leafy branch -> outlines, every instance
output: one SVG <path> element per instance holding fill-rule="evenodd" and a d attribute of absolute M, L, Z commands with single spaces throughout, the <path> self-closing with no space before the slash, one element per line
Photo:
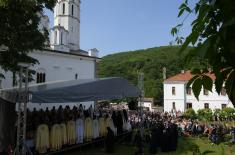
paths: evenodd
<path fill-rule="evenodd" d="M 191 23 L 192 29 L 191 33 L 189 34 L 183 42 L 180 50 L 179 51 L 181 54 L 189 45 L 193 45 L 194 47 L 187 55 L 185 60 L 188 63 L 198 58 L 207 62 L 212 68 L 216 78 L 214 81 L 209 80 L 209 77 L 205 75 L 210 71 L 204 72 L 197 72 L 196 75 L 188 82 L 190 83 L 197 99 L 200 93 L 201 88 L 203 87 L 209 90 L 211 90 L 214 82 L 218 94 L 220 93 L 224 84 L 229 98 L 235 106 L 235 53 L 235 1 L 233 0 L 198 0 L 193 9 L 188 6 L 187 1 L 184 1 L 179 8 L 179 12 L 178 17 L 182 16 L 185 11 L 189 13 L 189 14 L 193 12 L 196 16 L 195 20 Z M 182 28 L 183 23 L 182 23 L 172 28 L 171 33 L 177 40 L 182 38 L 178 36 L 180 28 Z M 179 44 L 183 41 L 178 41 Z"/>

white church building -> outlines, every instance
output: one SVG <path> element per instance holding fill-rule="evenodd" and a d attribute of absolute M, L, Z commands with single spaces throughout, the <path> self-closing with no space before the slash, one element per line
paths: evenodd
<path fill-rule="evenodd" d="M 213 85 L 212 92 L 209 91 L 205 89 L 201 90 L 201 92 L 199 96 L 199 100 L 196 99 L 192 91 L 191 87 L 187 89 L 186 87 L 187 83 L 193 76 L 190 72 L 191 71 L 181 71 L 181 73 L 174 76 L 168 78 L 164 80 L 164 111 L 169 112 L 173 110 L 180 111 L 182 112 L 189 108 L 191 108 L 195 110 L 196 111 L 200 109 L 209 108 L 213 110 L 216 109 L 221 109 L 227 107 L 233 107 L 233 105 L 229 99 L 226 93 L 224 88 L 222 88 L 221 94 L 218 95 L 218 94 L 215 89 L 215 85 Z M 216 79 L 215 78 L 214 74 L 207 74 L 214 80 Z"/>
<path fill-rule="evenodd" d="M 36 71 L 36 73 L 33 78 L 35 79 L 29 84 L 47 82 L 63 80 L 86 79 L 94 79 L 96 76 L 96 66 L 99 60 L 98 55 L 99 51 L 97 49 L 93 49 L 86 51 L 80 49 L 80 0 L 58 0 L 58 1 L 54 9 L 54 25 L 51 30 L 50 37 L 50 48 L 46 49 L 42 51 L 34 51 L 28 54 L 32 57 L 37 59 L 41 63 L 30 67 L 32 69 Z M 12 73 L 3 71 L 0 67 L 0 72 L 5 75 L 5 79 L 0 79 L 0 89 L 8 88 L 12 87 Z M 46 16 L 41 16 L 41 24 L 39 25 L 39 29 L 43 27 L 49 29 L 49 18 Z M 39 105 L 38 105 L 38 108 L 46 108 Z"/>

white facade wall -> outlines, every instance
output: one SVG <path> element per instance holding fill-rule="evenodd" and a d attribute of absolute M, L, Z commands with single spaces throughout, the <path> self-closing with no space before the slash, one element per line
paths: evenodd
<path fill-rule="evenodd" d="M 45 51 L 41 52 L 39 51 L 35 51 L 35 52 L 28 54 L 31 56 L 37 59 L 40 63 L 39 65 L 34 66 L 30 68 L 36 71 L 40 72 L 42 71 L 46 73 L 46 82 L 62 80 L 74 80 L 75 78 L 75 74 L 79 75 L 77 76 L 78 80 L 81 79 L 91 79 L 95 78 L 95 58 L 85 57 L 81 56 L 77 56 L 69 54 L 64 54 L 62 53 Z M 8 88 L 12 87 L 12 73 L 10 72 L 4 72 L 0 70 L 5 75 L 5 79 L 2 80 L 2 88 Z M 58 107 L 61 104 L 29 104 L 28 108 L 33 109 L 31 108 L 35 107 L 38 109 L 47 107 L 51 108 L 54 106 Z M 65 103 L 67 104 L 63 104 L 63 106 L 67 105 L 71 106 L 81 104 L 79 103 Z M 86 107 L 89 107 L 94 102 L 86 102 Z M 32 84 L 36 82 L 37 81 L 34 81 L 29 84 Z M 34 79 L 36 79 L 36 75 L 35 74 Z"/>
<path fill-rule="evenodd" d="M 193 93 L 193 91 L 191 95 L 186 95 L 186 103 L 192 103 L 192 108 L 197 111 L 197 110 L 202 109 L 204 109 L 204 105 L 205 103 L 209 103 L 209 108 L 213 110 L 218 109 L 222 109 L 222 104 L 226 104 L 227 107 L 233 107 L 233 106 L 229 99 L 227 95 L 218 95 L 217 91 L 216 93 L 215 85 L 213 85 L 212 92 L 208 91 L 208 95 L 204 95 L 203 90 L 203 88 L 201 91 L 199 97 L 199 101 L 196 99 Z"/>
<path fill-rule="evenodd" d="M 164 84 L 164 111 L 171 111 L 173 107 L 172 106 L 174 101 L 175 103 L 175 108 L 181 111 L 184 111 L 185 107 L 185 103 L 184 105 L 185 99 L 185 84 L 183 83 L 174 83 L 170 84 Z M 172 94 L 172 87 L 175 87 L 175 95 Z"/>
<path fill-rule="evenodd" d="M 209 91 L 208 95 L 204 95 L 203 90 L 202 88 L 200 95 L 199 96 L 199 101 L 196 99 L 192 90 L 191 95 L 188 95 L 186 92 L 186 83 L 188 82 L 178 81 L 176 82 L 172 81 L 168 81 L 164 83 L 164 111 L 172 111 L 173 107 L 173 102 L 175 102 L 175 110 L 178 111 L 185 111 L 187 107 L 186 106 L 187 103 L 192 103 L 192 108 L 196 111 L 200 109 L 204 109 L 204 105 L 205 103 L 209 103 L 209 108 L 213 110 L 218 109 L 222 109 L 222 104 L 226 104 L 226 107 L 233 107 L 233 106 L 229 99 L 227 95 L 223 96 L 224 95 L 218 95 L 215 89 L 215 86 L 213 86 L 212 92 Z M 176 87 L 175 88 L 176 95 L 172 95 L 172 87 Z"/>
<path fill-rule="evenodd" d="M 39 65 L 34 66 L 34 70 L 40 69 L 42 68 L 46 70 L 46 80 L 47 82 L 51 81 L 64 80 L 74 80 L 75 78 L 75 74 L 78 74 L 78 79 L 92 79 L 95 77 L 94 72 L 95 74 L 94 67 L 94 58 L 90 58 L 86 57 L 63 54 L 55 52 L 35 52 L 30 54 L 30 56 L 37 58 L 40 63 Z"/>

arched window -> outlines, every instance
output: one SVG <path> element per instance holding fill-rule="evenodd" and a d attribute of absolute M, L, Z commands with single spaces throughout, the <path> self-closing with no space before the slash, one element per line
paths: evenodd
<path fill-rule="evenodd" d="M 65 3 L 63 3 L 62 9 L 62 13 L 65 14 Z"/>
<path fill-rule="evenodd" d="M 73 4 L 71 9 L 72 11 L 72 17 L 74 13 L 74 7 Z"/>
<path fill-rule="evenodd" d="M 36 77 L 37 75 L 36 79 L 36 83 L 41 83 L 46 82 L 46 74 L 44 69 L 38 69 L 37 72 Z"/>

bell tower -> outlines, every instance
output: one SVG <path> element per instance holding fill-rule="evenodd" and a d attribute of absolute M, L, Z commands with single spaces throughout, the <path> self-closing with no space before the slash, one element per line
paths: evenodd
<path fill-rule="evenodd" d="M 63 45 L 64 47 L 69 49 L 64 51 L 72 51 L 79 50 L 80 48 L 80 0 L 58 0 L 58 1 L 54 9 L 54 27 L 53 29 L 54 31 L 52 35 L 52 44 L 59 45 Z"/>

